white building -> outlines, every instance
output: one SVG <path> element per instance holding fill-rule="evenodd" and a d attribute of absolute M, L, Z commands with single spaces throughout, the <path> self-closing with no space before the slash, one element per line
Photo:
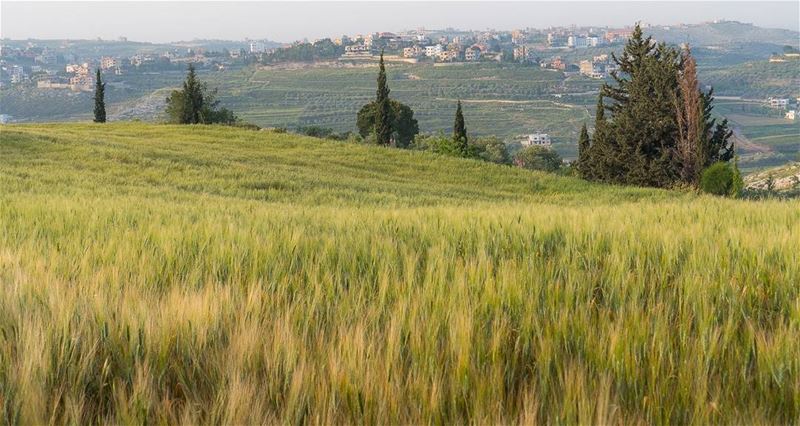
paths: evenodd
<path fill-rule="evenodd" d="M 784 108 L 788 107 L 789 99 L 785 98 L 777 98 L 769 97 L 768 101 L 771 107 L 776 108 Z"/>
<path fill-rule="evenodd" d="M 249 52 L 252 53 L 261 53 L 266 51 L 266 47 L 264 43 L 260 41 L 253 41 L 249 43 Z"/>
<path fill-rule="evenodd" d="M 443 51 L 443 47 L 440 43 L 435 45 L 425 46 L 425 55 L 428 57 L 435 57 L 442 53 Z"/>
<path fill-rule="evenodd" d="M 549 135 L 545 133 L 534 133 L 532 134 L 524 135 L 520 141 L 521 145 L 525 147 L 534 146 L 551 146 L 551 140 Z"/>
<path fill-rule="evenodd" d="M 785 114 L 785 118 L 791 120 L 795 120 L 797 115 L 796 110 L 790 110 Z"/>
<path fill-rule="evenodd" d="M 11 83 L 14 84 L 22 83 L 26 79 L 26 75 L 22 66 L 13 65 L 10 72 L 11 76 Z"/>
<path fill-rule="evenodd" d="M 567 40 L 567 46 L 574 48 L 585 48 L 589 46 L 589 41 L 587 37 L 578 36 L 570 35 Z"/>

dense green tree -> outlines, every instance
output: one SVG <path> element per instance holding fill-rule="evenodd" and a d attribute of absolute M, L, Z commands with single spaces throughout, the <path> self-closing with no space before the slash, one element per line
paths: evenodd
<path fill-rule="evenodd" d="M 562 159 L 555 150 L 549 148 L 538 146 L 529 146 L 518 152 L 514 157 L 514 163 L 519 166 L 528 169 L 550 172 L 554 172 L 560 169 L 563 163 Z"/>
<path fill-rule="evenodd" d="M 578 157 L 576 163 L 576 167 L 580 175 L 585 178 L 588 174 L 589 160 L 590 140 L 586 124 L 584 123 L 581 129 L 578 141 Z"/>
<path fill-rule="evenodd" d="M 507 145 L 501 140 L 493 135 L 488 137 L 473 138 L 470 143 L 470 150 L 475 153 L 477 157 L 485 161 L 500 164 L 512 164 L 511 159 L 509 154 Z"/>
<path fill-rule="evenodd" d="M 455 145 L 460 152 L 467 154 L 469 146 L 468 143 L 467 131 L 463 114 L 460 99 L 457 104 L 457 107 L 455 115 L 454 124 L 453 137 Z"/>
<path fill-rule="evenodd" d="M 379 64 L 379 74 L 377 79 L 376 102 L 375 136 L 378 144 L 385 145 L 391 144 L 392 126 L 391 106 L 389 96 L 390 91 L 387 85 L 383 53 L 381 52 Z"/>
<path fill-rule="evenodd" d="M 344 46 L 337 45 L 328 38 L 312 43 L 298 43 L 288 47 L 276 49 L 262 56 L 262 63 L 267 64 L 286 62 L 310 62 L 324 60 L 331 60 L 340 57 L 345 51 Z"/>
<path fill-rule="evenodd" d="M 601 92 L 596 107 L 594 133 L 591 138 L 591 143 L 587 160 L 583 166 L 582 176 L 587 179 L 609 182 L 617 182 L 621 180 L 622 169 L 619 165 L 618 147 L 611 131 L 612 127 L 605 117 L 606 108 L 603 97 Z"/>
<path fill-rule="evenodd" d="M 215 123 L 226 124 L 233 124 L 239 121 L 232 111 L 219 106 L 220 102 L 216 98 L 216 92 L 208 89 L 206 84 L 198 80 L 195 71 L 194 66 L 190 64 L 188 70 L 186 79 L 181 90 L 174 90 L 166 100 L 166 111 L 168 122 L 176 124 L 211 124 Z"/>
<path fill-rule="evenodd" d="M 203 122 L 202 111 L 204 103 L 204 92 L 202 84 L 197 79 L 194 65 L 190 63 L 188 67 L 187 77 L 183 84 L 183 116 L 181 120 L 181 124 L 197 124 Z"/>
<path fill-rule="evenodd" d="M 418 122 L 414 117 L 414 112 L 410 107 L 395 100 L 389 99 L 390 106 L 392 137 L 397 147 L 406 148 L 413 142 L 414 138 L 419 132 Z M 357 116 L 357 127 L 361 136 L 366 137 L 374 132 L 377 115 L 377 103 L 374 101 L 363 106 Z"/>
<path fill-rule="evenodd" d="M 99 123 L 106 123 L 106 113 L 104 99 L 104 94 L 105 84 L 101 78 L 101 74 L 99 68 L 96 71 L 96 79 L 94 99 L 94 122 Z"/>
<path fill-rule="evenodd" d="M 735 165 L 732 165 L 726 162 L 717 162 L 712 165 L 703 171 L 700 181 L 700 188 L 705 192 L 722 196 L 736 196 L 742 187 L 741 178 Z"/>
<path fill-rule="evenodd" d="M 727 122 L 717 124 L 711 116 L 712 101 L 711 92 L 702 93 L 698 86 L 694 59 L 663 43 L 657 44 L 649 37 L 644 36 L 638 24 L 620 56 L 612 55 L 619 70 L 612 73 L 613 84 L 604 84 L 599 94 L 595 130 L 581 168 L 581 175 L 588 179 L 614 183 L 661 187 L 669 187 L 681 182 L 696 185 L 703 170 L 718 161 L 729 161 L 734 155 Z M 607 109 L 610 117 L 604 117 Z M 606 105 L 604 100 L 612 101 Z"/>

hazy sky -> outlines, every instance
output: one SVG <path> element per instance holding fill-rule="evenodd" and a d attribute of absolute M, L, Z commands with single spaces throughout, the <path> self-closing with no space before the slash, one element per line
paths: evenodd
<path fill-rule="evenodd" d="M 306 38 L 310 39 L 376 31 L 395 31 L 418 28 L 504 29 L 575 25 L 624 26 L 639 21 L 654 24 L 695 23 L 717 19 L 737 20 L 767 27 L 800 30 L 800 3 L 796 0 L 781 2 L 611 2 L 601 1 L 579 2 L 358 2 L 15 2 L 5 0 L 0 3 L 0 35 L 4 38 L 96 38 L 113 39 L 125 35 L 129 40 L 160 42 L 208 38 L 225 39 L 264 38 L 285 42 Z"/>

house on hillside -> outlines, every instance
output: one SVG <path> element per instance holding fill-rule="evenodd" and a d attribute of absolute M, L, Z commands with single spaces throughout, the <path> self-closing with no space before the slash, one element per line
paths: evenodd
<path fill-rule="evenodd" d="M 532 134 L 524 135 L 520 136 L 520 144 L 524 147 L 536 146 L 551 147 L 551 139 L 548 133 L 533 133 Z"/>
<path fill-rule="evenodd" d="M 767 99 L 767 100 L 771 108 L 779 108 L 783 109 L 788 107 L 789 99 L 787 98 L 777 98 L 771 97 Z"/>

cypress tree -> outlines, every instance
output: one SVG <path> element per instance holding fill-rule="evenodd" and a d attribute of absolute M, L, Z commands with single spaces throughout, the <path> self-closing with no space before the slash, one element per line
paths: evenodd
<path fill-rule="evenodd" d="M 453 135 L 456 148 L 462 155 L 466 155 L 468 152 L 468 144 L 467 133 L 460 100 L 457 102 L 457 108 L 455 116 L 454 127 L 454 133 Z"/>
<path fill-rule="evenodd" d="M 385 69 L 383 55 L 383 50 L 380 55 L 379 68 L 379 73 L 377 81 L 376 102 L 377 111 L 375 125 L 375 133 L 378 144 L 387 145 L 391 144 L 392 127 L 391 104 L 390 106 L 389 93 L 390 91 L 387 86 Z"/>
<path fill-rule="evenodd" d="M 585 122 L 581 129 L 578 142 L 578 158 L 576 162 L 577 169 L 581 177 L 585 178 L 589 177 L 588 169 L 589 163 L 589 159 L 590 140 Z"/>
<path fill-rule="evenodd" d="M 106 123 L 106 115 L 104 99 L 104 93 L 105 83 L 102 82 L 101 77 L 100 69 L 96 69 L 96 81 L 94 99 L 94 123 Z"/>

